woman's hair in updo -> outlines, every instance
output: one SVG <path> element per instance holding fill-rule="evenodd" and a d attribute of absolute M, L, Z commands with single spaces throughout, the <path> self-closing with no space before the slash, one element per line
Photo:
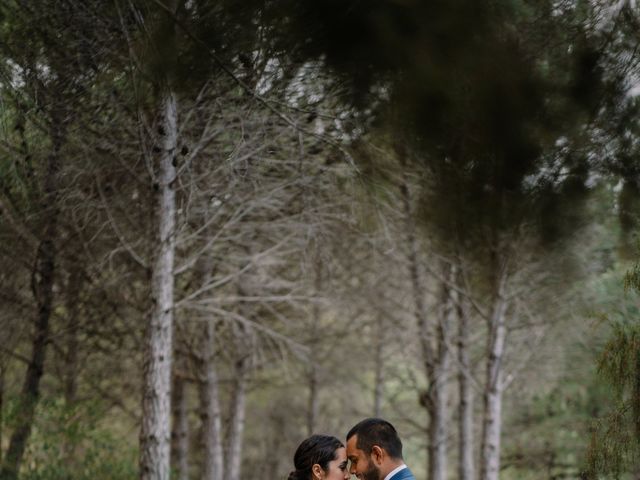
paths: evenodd
<path fill-rule="evenodd" d="M 301 443 L 296 450 L 294 457 L 294 462 L 295 470 L 289 474 L 288 480 L 310 480 L 312 476 L 312 469 L 313 465 L 318 464 L 327 473 L 329 462 L 337 458 L 336 451 L 344 446 L 340 440 L 335 437 L 326 435 L 313 435 Z"/>

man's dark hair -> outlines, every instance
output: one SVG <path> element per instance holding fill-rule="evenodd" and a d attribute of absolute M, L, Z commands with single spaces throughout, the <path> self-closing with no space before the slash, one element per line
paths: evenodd
<path fill-rule="evenodd" d="M 369 456 L 374 445 L 377 445 L 385 450 L 391 458 L 398 459 L 402 459 L 402 443 L 398 435 L 396 430 L 391 423 L 379 418 L 367 418 L 356 425 L 347 433 L 347 441 L 356 434 L 357 436 L 356 447 L 364 452 Z"/>

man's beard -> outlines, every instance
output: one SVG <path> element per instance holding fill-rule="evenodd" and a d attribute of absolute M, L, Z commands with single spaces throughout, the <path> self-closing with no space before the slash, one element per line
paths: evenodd
<path fill-rule="evenodd" d="M 367 470 L 362 474 L 362 480 L 382 480 L 382 479 L 379 468 L 370 460 L 369 461 L 369 466 Z"/>

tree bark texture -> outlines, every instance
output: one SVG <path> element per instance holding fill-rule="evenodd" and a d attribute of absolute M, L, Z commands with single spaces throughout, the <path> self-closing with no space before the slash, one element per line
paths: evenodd
<path fill-rule="evenodd" d="M 229 480 L 240 480 L 243 438 L 246 414 L 246 385 L 250 364 L 251 349 L 247 349 L 241 352 L 235 363 L 234 380 L 234 385 L 231 403 L 231 415 L 229 436 L 228 443 L 228 471 L 226 477 Z M 245 343 L 243 339 L 238 339 L 238 343 Z"/>
<path fill-rule="evenodd" d="M 4 413 L 5 393 L 5 372 L 4 359 L 0 358 L 0 445 L 4 444 L 3 443 L 4 437 L 4 418 L 3 411 Z M 2 452 L 0 448 L 0 466 L 2 461 Z"/>
<path fill-rule="evenodd" d="M 308 391 L 307 420 L 307 435 L 312 435 L 315 431 L 318 420 L 319 412 L 319 407 L 320 373 L 318 368 L 317 357 L 318 357 L 317 346 L 319 342 L 318 333 L 318 329 L 321 319 L 321 311 L 319 303 L 315 302 L 312 306 L 310 332 L 308 344 L 309 348 Z M 322 291 L 323 282 L 322 271 L 322 262 L 320 257 L 317 253 L 314 264 L 315 277 L 314 286 L 316 295 L 320 296 Z"/>
<path fill-rule="evenodd" d="M 506 275 L 501 271 L 498 276 L 491 313 L 489 320 L 489 331 L 487 348 L 488 354 L 486 369 L 484 400 L 480 474 L 481 480 L 498 480 L 500 465 L 500 447 L 503 385 L 503 359 L 506 335 L 506 315 L 508 306 L 504 294 L 504 289 L 506 281 Z"/>
<path fill-rule="evenodd" d="M 373 416 L 378 418 L 382 417 L 382 404 L 384 393 L 384 340 L 385 342 L 384 331 L 383 318 L 380 314 L 377 319 L 377 327 L 378 335 L 376 336 L 375 353 L 375 375 L 374 398 Z"/>
<path fill-rule="evenodd" d="M 156 249 L 152 269 L 151 290 L 152 310 L 145 337 L 142 422 L 140 441 L 140 480 L 168 480 L 170 469 L 170 405 L 173 323 L 174 268 L 176 211 L 175 186 L 176 172 L 175 161 L 177 142 L 177 101 L 174 93 L 170 90 L 165 92 L 162 102 L 163 145 L 157 174 L 156 195 Z"/>
<path fill-rule="evenodd" d="M 458 476 L 459 480 L 473 480 L 475 474 L 474 469 L 473 438 L 473 390 L 469 376 L 472 370 L 469 357 L 469 319 L 466 311 L 462 304 L 458 303 L 457 311 L 458 325 L 458 359 L 460 371 L 458 378 L 459 387 L 458 428 L 459 453 L 458 464 Z"/>
<path fill-rule="evenodd" d="M 180 373 L 175 373 L 173 382 L 172 393 L 173 424 L 172 427 L 172 446 L 171 450 L 172 460 L 172 466 L 178 480 L 189 480 L 189 433 L 188 410 L 187 383 L 184 378 Z"/>
<path fill-rule="evenodd" d="M 242 459 L 242 451 L 246 411 L 246 373 L 236 379 L 234 392 L 235 406 L 233 413 L 229 441 L 228 471 L 227 480 L 240 480 Z"/>
<path fill-rule="evenodd" d="M 447 458 L 448 421 L 447 408 L 449 394 L 448 389 L 448 377 L 450 366 L 450 353 L 449 346 L 456 300 L 455 295 L 448 284 L 454 276 L 453 268 L 449 265 L 443 265 L 443 276 L 445 280 L 441 285 L 439 320 L 436 330 L 437 346 L 437 356 L 433 367 L 427 369 L 429 384 L 428 397 L 429 423 L 429 464 L 428 479 L 433 480 L 446 480 L 448 467 Z"/>
<path fill-rule="evenodd" d="M 307 435 L 310 436 L 315 432 L 317 422 L 319 407 L 319 401 L 318 397 L 319 389 L 318 368 L 313 354 L 312 353 L 308 373 L 308 391 L 307 420 Z M 311 349 L 313 352 L 313 345 Z"/>
<path fill-rule="evenodd" d="M 222 424 L 219 391 L 219 385 L 215 360 L 215 348 L 216 327 L 213 319 L 207 319 L 204 326 L 200 352 L 201 358 L 199 375 L 200 379 L 199 392 L 200 402 L 201 434 L 203 451 L 202 480 L 221 480 L 224 476 L 224 458 L 222 432 Z"/>
<path fill-rule="evenodd" d="M 401 198 L 404 212 L 409 275 L 411 283 L 415 317 L 417 322 L 420 347 L 425 374 L 428 384 L 428 389 L 421 398 L 421 402 L 427 410 L 429 418 L 428 433 L 427 471 L 429 480 L 444 480 L 447 475 L 446 442 L 446 404 L 447 400 L 446 383 L 446 371 L 448 367 L 449 355 L 446 344 L 443 343 L 448 332 L 451 310 L 448 288 L 443 287 L 443 294 L 446 298 L 441 298 L 441 314 L 440 323 L 435 330 L 429 321 L 424 295 L 424 291 L 420 271 L 418 248 L 418 242 L 415 232 L 415 227 L 412 216 L 411 197 L 408 180 L 403 172 L 403 178 L 400 187 Z"/>
<path fill-rule="evenodd" d="M 68 283 L 68 288 L 66 301 L 67 305 L 67 314 L 66 349 L 64 361 L 65 368 L 64 379 L 64 395 L 66 406 L 71 409 L 74 406 L 77 395 L 78 359 L 79 348 L 78 333 L 78 327 L 80 323 L 80 304 L 79 293 L 82 287 L 81 275 L 77 268 L 72 267 Z"/>
<path fill-rule="evenodd" d="M 70 273 L 67 285 L 66 294 L 66 308 L 67 312 L 65 337 L 66 349 L 64 355 L 64 393 L 65 405 L 68 413 L 72 412 L 76 404 L 78 384 L 79 361 L 78 363 L 79 350 L 78 327 L 80 323 L 81 305 L 80 296 L 80 292 L 82 288 L 82 278 L 79 266 L 75 265 L 70 267 Z M 75 442 L 69 438 L 63 438 L 62 451 L 66 465 L 73 466 L 77 461 Z"/>
<path fill-rule="evenodd" d="M 44 181 L 42 210 L 45 221 L 41 239 L 36 255 L 32 278 L 32 289 L 37 308 L 31 354 L 20 395 L 20 410 L 0 472 L 0 480 L 12 480 L 17 478 L 27 442 L 31 432 L 36 407 L 40 397 L 40 381 L 44 371 L 44 365 L 50 327 L 50 319 L 53 303 L 53 292 L 56 252 L 56 241 L 58 229 L 58 173 L 60 169 L 60 152 L 65 134 L 61 122 L 52 119 L 51 135 L 52 143 L 52 152 L 48 157 Z"/>

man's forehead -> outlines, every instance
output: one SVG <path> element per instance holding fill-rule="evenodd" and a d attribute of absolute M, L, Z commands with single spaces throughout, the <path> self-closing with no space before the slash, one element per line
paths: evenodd
<path fill-rule="evenodd" d="M 352 456 L 357 455 L 360 450 L 357 447 L 357 435 L 354 435 L 348 439 L 346 447 L 348 456 Z"/>

